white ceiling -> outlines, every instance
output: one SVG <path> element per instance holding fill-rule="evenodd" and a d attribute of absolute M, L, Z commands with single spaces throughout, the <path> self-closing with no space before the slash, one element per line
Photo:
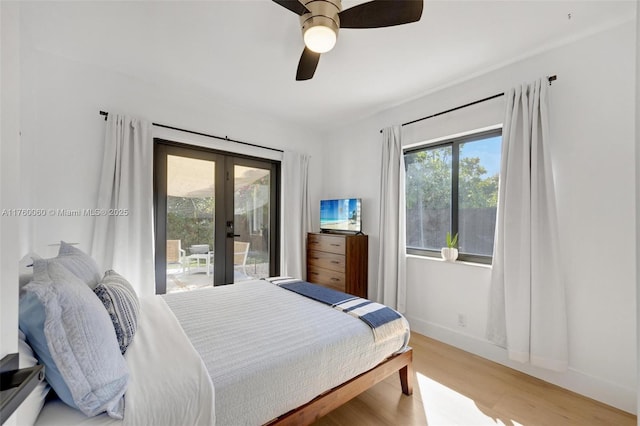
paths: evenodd
<path fill-rule="evenodd" d="M 23 30 L 34 47 L 71 59 L 103 67 L 162 85 L 189 87 L 222 101 L 318 129 L 340 126 L 458 81 L 462 80 L 548 48 L 633 18 L 635 14 L 635 1 L 480 1 L 425 1 L 422 19 L 417 23 L 380 29 L 364 30 L 345 29 L 340 32 L 336 49 L 322 56 L 314 79 L 296 83 L 295 73 L 303 45 L 297 15 L 268 0 L 213 1 L 49 2 L 23 2 Z M 363 1 L 343 0 L 343 9 Z"/>

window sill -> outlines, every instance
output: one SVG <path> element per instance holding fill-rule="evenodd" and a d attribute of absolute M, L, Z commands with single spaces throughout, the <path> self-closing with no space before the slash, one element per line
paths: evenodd
<path fill-rule="evenodd" d="M 458 260 L 452 262 L 446 261 L 438 257 L 424 256 L 413 254 L 406 254 L 407 258 L 417 259 L 430 261 L 437 262 L 454 264 L 474 267 L 478 267 L 488 269 L 492 269 L 492 264 L 488 264 L 475 262 L 470 261 Z"/>

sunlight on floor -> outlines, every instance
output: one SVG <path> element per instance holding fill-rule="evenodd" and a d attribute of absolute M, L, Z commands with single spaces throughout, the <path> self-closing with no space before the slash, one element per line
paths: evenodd
<path fill-rule="evenodd" d="M 460 393 L 429 378 L 418 372 L 416 373 L 428 426 L 445 425 L 481 425 L 524 426 L 510 419 L 506 424 L 501 419 L 495 419 L 490 416 L 483 413 L 473 400 Z"/>

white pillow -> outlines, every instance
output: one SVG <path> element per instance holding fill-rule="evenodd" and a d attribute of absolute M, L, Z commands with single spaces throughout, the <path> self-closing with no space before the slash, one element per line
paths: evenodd
<path fill-rule="evenodd" d="M 79 278 L 92 289 L 94 289 L 100 281 L 102 277 L 95 260 L 81 250 L 61 240 L 58 256 L 50 260 L 60 264 Z"/>

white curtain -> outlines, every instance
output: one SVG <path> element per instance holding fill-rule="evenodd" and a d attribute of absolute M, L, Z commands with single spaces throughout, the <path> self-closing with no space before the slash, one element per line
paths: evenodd
<path fill-rule="evenodd" d="M 290 151 L 285 151 L 283 156 L 282 179 L 282 254 L 283 252 L 281 275 L 305 279 L 306 275 L 306 236 L 310 229 L 310 205 L 308 183 L 309 156 Z"/>
<path fill-rule="evenodd" d="M 405 213 L 405 172 L 404 159 L 401 141 L 401 126 L 395 126 L 383 129 L 380 193 L 379 248 L 378 271 L 377 301 L 392 307 L 403 313 L 406 308 L 406 251 L 405 242 L 406 238 Z"/>
<path fill-rule="evenodd" d="M 491 282 L 491 302 L 487 336 L 492 341 L 506 348 L 510 359 L 558 371 L 566 370 L 568 363 L 567 325 L 564 284 L 559 257 L 556 209 L 553 174 L 551 167 L 547 93 L 549 84 L 546 78 L 511 89 L 506 95 L 507 108 L 504 121 L 498 207 Z"/>
<path fill-rule="evenodd" d="M 155 294 L 153 191 L 153 144 L 151 123 L 130 117 L 109 113 L 106 125 L 105 145 L 97 207 L 101 212 L 95 219 L 91 256 L 105 269 L 112 268 L 129 280 L 139 295 Z"/>

